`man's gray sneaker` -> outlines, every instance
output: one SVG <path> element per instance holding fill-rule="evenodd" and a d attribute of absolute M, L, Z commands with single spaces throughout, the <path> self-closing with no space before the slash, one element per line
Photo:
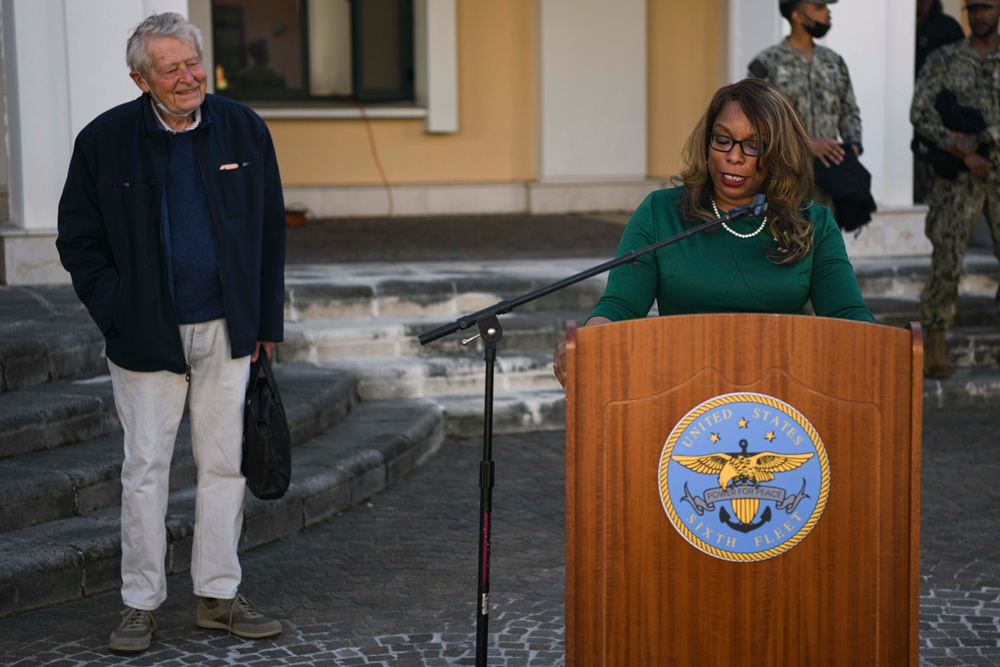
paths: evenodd
<path fill-rule="evenodd" d="M 122 614 L 122 619 L 116 630 L 112 632 L 109 638 L 109 648 L 114 651 L 135 652 L 147 650 L 151 643 L 152 633 L 157 631 L 157 627 L 154 612 L 126 607 Z"/>
<path fill-rule="evenodd" d="M 278 634 L 283 630 L 280 622 L 260 614 L 255 608 L 243 595 L 238 594 L 233 600 L 209 598 L 200 598 L 196 614 L 196 623 L 198 627 L 213 629 L 225 629 L 238 636 L 253 639 L 270 637 Z"/>

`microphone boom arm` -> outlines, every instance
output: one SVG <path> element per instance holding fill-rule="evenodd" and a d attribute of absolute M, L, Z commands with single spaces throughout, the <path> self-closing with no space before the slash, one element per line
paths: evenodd
<path fill-rule="evenodd" d="M 688 237 L 717 227 L 724 223 L 752 215 L 759 216 L 767 210 L 767 205 L 764 195 L 758 193 L 751 204 L 735 207 L 725 215 L 686 230 L 678 234 L 641 249 L 629 251 L 618 257 L 514 299 L 501 301 L 489 307 L 462 317 L 455 321 L 419 335 L 418 340 L 422 346 L 455 332 L 467 329 L 478 324 L 481 320 L 492 319 L 499 315 L 505 314 L 524 304 L 627 263 L 633 262 L 639 257 L 655 251 Z"/>

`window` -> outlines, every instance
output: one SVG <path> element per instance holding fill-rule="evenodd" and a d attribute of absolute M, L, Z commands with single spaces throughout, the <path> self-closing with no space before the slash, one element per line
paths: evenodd
<path fill-rule="evenodd" d="M 354 100 L 361 102 L 414 101 L 413 40 L 413 0 L 211 0 L 216 92 L 245 101 L 319 101 Z"/>

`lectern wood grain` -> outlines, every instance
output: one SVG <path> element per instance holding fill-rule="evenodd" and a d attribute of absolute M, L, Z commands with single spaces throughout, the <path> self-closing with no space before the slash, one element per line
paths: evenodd
<path fill-rule="evenodd" d="M 815 317 L 729 314 L 652 318 L 570 331 L 568 348 L 567 425 L 567 661 L 569 665 L 619 667 L 729 665 L 782 667 L 918 665 L 919 485 L 922 361 L 919 331 Z M 830 461 L 829 499 L 818 522 L 799 543 L 776 556 L 753 562 L 733 562 L 705 553 L 684 539 L 667 518 L 657 484 L 659 459 L 671 430 L 689 411 L 705 401 L 732 392 L 753 392 L 776 398 L 797 409 L 816 429 Z"/>

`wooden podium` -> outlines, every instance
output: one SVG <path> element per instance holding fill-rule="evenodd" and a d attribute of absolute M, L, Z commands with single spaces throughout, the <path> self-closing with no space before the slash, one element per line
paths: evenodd
<path fill-rule="evenodd" d="M 919 519 L 922 406 L 922 344 L 919 326 L 902 329 L 826 318 L 764 314 L 721 314 L 662 317 L 568 330 L 567 443 L 567 665 L 619 667 L 697 667 L 715 665 L 791 667 L 889 667 L 918 665 Z M 770 520 L 732 516 L 738 501 L 705 503 L 691 489 L 664 488 L 680 461 L 694 471 L 696 456 L 727 445 L 727 453 L 705 461 L 729 460 L 740 470 L 730 479 L 703 464 L 700 475 L 720 494 L 772 490 L 782 481 L 802 503 L 793 513 L 780 503 L 759 502 Z M 819 438 L 824 451 L 798 457 L 821 471 L 822 490 L 797 472 L 775 473 L 777 480 L 759 486 L 751 480 L 754 460 L 743 455 L 799 441 L 806 430 Z M 718 551 L 714 545 L 763 544 L 793 532 L 813 518 L 791 546 L 749 555 Z M 735 442 L 746 427 L 766 429 L 763 436 Z M 789 406 L 803 418 L 798 424 L 780 411 Z M 754 425 L 754 416 L 774 422 Z M 722 404 L 714 417 L 708 407 Z"/>

